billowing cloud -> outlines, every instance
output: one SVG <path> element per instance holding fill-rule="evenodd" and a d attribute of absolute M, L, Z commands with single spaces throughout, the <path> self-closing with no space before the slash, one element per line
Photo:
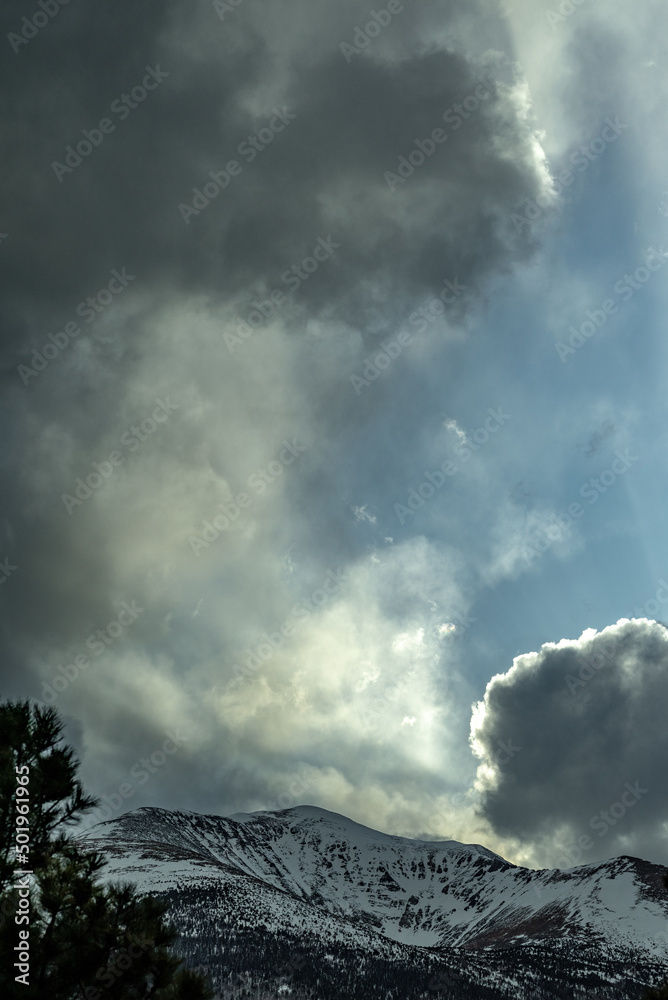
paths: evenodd
<path fill-rule="evenodd" d="M 517 656 L 509 670 L 492 678 L 474 712 L 471 725 L 471 744 L 480 761 L 476 783 L 482 814 L 498 837 L 515 846 L 515 854 L 537 865 L 566 867 L 627 853 L 644 858 L 665 856 L 668 833 L 668 803 L 665 792 L 665 764 L 668 742 L 663 718 L 668 697 L 668 627 L 646 619 L 623 619 L 599 632 L 590 628 L 577 639 L 544 644 L 539 651 Z"/>

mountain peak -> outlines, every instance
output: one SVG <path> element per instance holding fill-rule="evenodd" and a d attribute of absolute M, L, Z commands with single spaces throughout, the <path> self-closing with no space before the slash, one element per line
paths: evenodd
<path fill-rule="evenodd" d="M 93 827 L 82 839 L 107 855 L 107 877 L 134 881 L 141 890 L 165 895 L 185 929 L 184 946 L 193 947 L 194 929 L 217 914 L 212 941 L 235 938 L 244 954 L 254 954 L 266 939 L 268 956 L 275 947 L 294 954 L 301 936 L 308 936 L 307 948 L 318 953 L 320 970 L 344 947 L 353 956 L 366 955 L 368 963 L 401 961 L 415 971 L 427 953 L 462 978 L 475 966 L 487 971 L 472 992 L 450 992 L 453 997 L 523 998 L 572 997 L 573 968 L 581 969 L 583 990 L 590 989 L 592 969 L 600 969 L 600 983 L 615 981 L 631 966 L 642 970 L 665 962 L 665 930 L 668 912 L 660 867 L 629 856 L 564 871 L 535 871 L 514 866 L 480 845 L 412 840 L 376 831 L 321 807 L 306 804 L 273 812 L 237 813 L 226 817 L 145 806 Z M 511 955 L 506 993 L 479 991 L 487 973 L 499 980 L 496 955 Z M 542 970 L 562 968 L 566 991 L 552 992 L 555 979 Z M 207 945 L 219 966 L 227 952 L 216 944 Z M 242 937 L 256 927 L 262 927 L 262 939 Z M 520 981 L 531 984 L 533 992 L 524 993 Z M 637 990 L 613 996 L 636 996 Z"/>

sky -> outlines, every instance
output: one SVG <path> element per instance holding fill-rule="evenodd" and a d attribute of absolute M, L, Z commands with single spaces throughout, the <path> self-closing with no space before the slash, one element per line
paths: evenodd
<path fill-rule="evenodd" d="M 668 680 L 667 378 L 668 192 L 664 3 L 507 1 L 397 0 L 376 8 L 358 0 L 168 0 L 155 9 L 122 1 L 96 4 L 9 1 L 0 14 L 5 47 L 1 135 L 5 164 L 0 229 L 3 434 L 1 508 L 2 695 L 55 706 L 80 757 L 82 782 L 102 801 L 89 823 L 147 804 L 224 815 L 312 803 L 393 835 L 481 843 L 519 865 L 566 868 L 624 854 L 668 864 L 666 777 Z"/>

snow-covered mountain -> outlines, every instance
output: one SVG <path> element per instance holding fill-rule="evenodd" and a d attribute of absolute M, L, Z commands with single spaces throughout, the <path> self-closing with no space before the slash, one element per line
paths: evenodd
<path fill-rule="evenodd" d="M 534 1000 L 551 997 L 641 998 L 646 985 L 668 978 L 668 904 L 660 867 L 629 856 L 567 870 L 533 871 L 515 866 L 481 846 L 448 841 L 424 842 L 385 835 L 318 807 L 302 806 L 288 810 L 219 817 L 144 807 L 90 829 L 84 839 L 108 856 L 107 877 L 135 882 L 141 890 L 165 896 L 182 935 L 179 947 L 189 960 L 210 970 L 220 995 L 230 995 L 240 975 L 265 997 L 289 991 L 304 997 L 435 997 Z"/>

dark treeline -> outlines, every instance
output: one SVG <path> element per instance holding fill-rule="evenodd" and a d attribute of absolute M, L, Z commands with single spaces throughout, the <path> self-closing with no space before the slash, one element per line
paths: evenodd
<path fill-rule="evenodd" d="M 207 969 L 218 996 L 227 1000 L 263 1000 L 288 996 L 292 1000 L 497 1000 L 593 1000 L 642 1000 L 648 987 L 665 977 L 665 963 L 643 970 L 641 980 L 636 966 L 612 959 L 605 966 L 606 981 L 602 980 L 600 944 L 585 948 L 565 938 L 538 946 L 469 951 L 463 948 L 417 948 L 393 942 L 394 958 L 370 954 L 368 948 L 356 948 L 315 935 L 306 926 L 295 934 L 240 919 L 217 889 L 192 889 L 168 892 L 160 897 L 168 903 L 170 916 L 181 933 L 176 946 L 188 965 Z M 517 976 L 517 984 L 508 985 L 509 972 Z"/>

